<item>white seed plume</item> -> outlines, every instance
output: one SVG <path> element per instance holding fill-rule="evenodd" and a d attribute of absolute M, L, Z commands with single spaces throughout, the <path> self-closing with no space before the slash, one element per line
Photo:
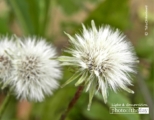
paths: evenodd
<path fill-rule="evenodd" d="M 16 52 L 16 55 L 13 62 L 14 70 L 15 68 L 13 75 L 12 80 L 17 98 L 24 99 L 26 99 L 30 101 L 43 101 L 45 95 L 50 95 L 52 94 L 54 89 L 56 89 L 59 85 L 57 81 L 57 80 L 61 78 L 61 73 L 59 63 L 58 61 L 54 60 L 56 53 L 55 49 L 54 47 L 47 44 L 44 39 L 40 39 L 32 38 L 28 37 L 30 38 L 25 38 L 21 41 L 19 40 L 20 43 Z"/>
<path fill-rule="evenodd" d="M 12 38 L 7 37 L 9 36 L 4 36 L 0 38 L 0 80 L 1 78 L 4 83 L 8 80 L 9 80 L 9 78 L 11 75 L 13 69 L 12 67 L 12 63 L 11 56 L 9 54 L 10 51 L 11 53 L 13 48 L 14 50 L 15 46 L 15 45 L 12 40 L 14 39 Z"/>
<path fill-rule="evenodd" d="M 128 85 L 132 85 L 130 79 L 131 78 L 129 74 L 135 72 L 134 67 L 137 61 L 137 58 L 134 52 L 133 48 L 131 44 L 126 38 L 119 30 L 115 30 L 115 31 L 110 28 L 110 26 L 103 26 L 98 29 L 96 27 L 94 21 L 92 21 L 92 28 L 86 29 L 84 25 L 83 26 L 83 31 L 81 35 L 77 34 L 73 37 L 66 33 L 66 34 L 69 38 L 69 40 L 73 47 L 65 51 L 72 55 L 71 57 L 67 56 L 63 56 L 59 57 L 59 60 L 62 61 L 62 65 L 65 65 L 77 67 L 78 69 L 74 75 L 63 85 L 65 85 L 76 79 L 78 81 L 74 84 L 77 86 L 81 84 L 85 85 L 86 89 L 86 91 L 89 91 L 89 100 L 88 109 L 90 109 L 91 102 L 94 95 L 97 91 L 101 91 L 105 104 L 107 101 L 107 96 L 108 90 L 107 90 L 109 87 L 115 91 L 117 91 L 117 89 L 121 88 L 125 90 L 130 93 L 135 93 L 126 86 Z"/>

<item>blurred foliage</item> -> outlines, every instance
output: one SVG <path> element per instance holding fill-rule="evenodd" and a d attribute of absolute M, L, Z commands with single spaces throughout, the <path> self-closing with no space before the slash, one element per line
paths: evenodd
<path fill-rule="evenodd" d="M 9 13 L 7 12 L 3 13 L 0 15 L 0 33 L 3 34 L 10 33 L 9 24 Z"/>
<path fill-rule="evenodd" d="M 96 23 L 97 26 L 99 26 L 103 24 L 108 24 L 115 27 L 116 28 L 120 28 L 118 29 L 124 30 L 128 29 L 128 28 L 130 25 L 130 17 L 128 4 L 128 0 L 114 0 L 114 3 L 113 0 L 106 0 L 104 1 L 98 5 L 98 7 L 91 13 L 86 21 L 89 25 L 92 19 L 94 19 Z M 119 6 L 120 3 L 120 8 Z"/>
<path fill-rule="evenodd" d="M 64 0 L 57 0 L 57 3 L 60 4 L 62 8 L 66 14 L 72 14 L 79 10 L 80 8 L 81 10 L 81 6 L 83 6 L 84 1 L 82 0 L 73 0 L 75 1 L 71 0 L 67 0 L 67 2 Z"/>
<path fill-rule="evenodd" d="M 12 9 L 10 14 L 13 14 L 20 24 L 22 29 L 24 32 L 24 34 L 31 35 L 44 36 L 46 32 L 46 27 L 49 19 L 48 18 L 48 14 L 50 6 L 50 0 L 12 0 L 7 0 L 8 4 L 9 4 L 11 9 Z"/>
<path fill-rule="evenodd" d="M 137 44 L 136 49 L 138 56 L 142 58 L 147 58 L 152 61 L 153 59 L 154 61 L 154 48 L 153 50 L 154 46 L 154 30 L 153 28 L 150 32 L 149 34 L 148 32 L 149 35 L 142 38 L 141 38 L 139 43 Z"/>
<path fill-rule="evenodd" d="M 57 4 L 60 5 L 60 6 L 66 14 L 71 15 L 74 13 L 75 13 L 82 9 L 86 9 L 86 6 L 85 8 L 84 3 L 88 1 L 93 2 L 98 2 L 101 0 L 83 0 L 85 1 L 81 0 L 57 0 Z"/>
<path fill-rule="evenodd" d="M 16 114 L 16 110 L 15 112 L 16 108 L 16 104 L 17 100 L 16 102 L 15 98 L 12 97 L 9 102 L 5 111 L 1 119 L 4 120 L 16 120 L 15 116 Z"/>
<path fill-rule="evenodd" d="M 8 18 L 0 18 L 0 27 L 1 25 L 0 30 L 1 35 L 2 34 L 9 33 L 10 32 L 9 28 L 7 24 L 8 22 Z"/>
<path fill-rule="evenodd" d="M 133 24 L 130 20 L 130 9 L 128 0 L 87 0 L 50 0 L 6 0 L 9 8 L 9 11 L 4 14 L 0 16 L 0 31 L 1 35 L 10 34 L 14 34 L 12 28 L 10 27 L 13 21 L 19 24 L 21 31 L 23 35 L 35 35 L 43 37 L 49 37 L 47 34 L 49 27 L 49 23 L 53 21 L 55 14 L 51 16 L 51 14 L 53 7 L 60 7 L 63 11 L 66 16 L 70 16 L 75 14 L 80 11 L 86 11 L 88 14 L 85 21 L 82 22 L 89 26 L 92 19 L 95 20 L 96 25 L 99 26 L 103 24 L 108 24 L 116 28 L 120 29 L 124 32 L 130 29 Z M 132 95 L 128 95 L 128 93 L 124 92 L 115 93 L 110 91 L 107 104 L 104 104 L 103 101 L 102 96 L 98 94 L 95 96 L 90 111 L 87 111 L 88 97 L 87 93 L 83 93 L 73 109 L 69 113 L 66 120 L 150 120 L 149 115 L 143 115 L 135 114 L 131 115 L 127 114 L 110 114 L 110 106 L 114 103 L 143 103 L 147 104 L 143 95 L 140 90 L 135 78 L 133 88 L 136 94 Z M 31 111 L 30 120 L 59 120 L 60 116 L 64 111 L 74 94 L 76 90 L 73 83 L 63 88 L 56 90 L 53 96 L 47 97 L 45 101 L 41 103 L 33 103 L 33 108 Z M 154 29 L 149 31 L 148 36 L 140 35 L 141 37 L 136 44 L 135 49 L 140 60 L 139 67 L 141 73 L 144 77 L 145 81 L 145 86 L 149 89 L 151 96 L 154 102 L 154 82 L 153 84 L 154 78 Z M 12 99 L 9 104 L 7 108 L 3 117 L 3 120 L 17 120 L 16 115 L 16 110 L 17 100 Z M 70 21 L 62 21 L 60 31 L 64 31 L 65 27 L 71 27 L 73 28 L 71 32 L 75 32 L 79 28 L 78 23 Z M 73 75 L 68 68 L 64 68 L 64 77 L 62 81 L 61 79 L 61 84 L 65 82 L 69 78 Z M 86 2 L 90 2 L 96 6 L 95 10 L 89 11 L 85 5 Z M 143 16 L 142 12 L 138 13 Z M 147 62 L 147 65 L 143 64 Z M 52 37 L 50 35 L 50 40 Z"/>

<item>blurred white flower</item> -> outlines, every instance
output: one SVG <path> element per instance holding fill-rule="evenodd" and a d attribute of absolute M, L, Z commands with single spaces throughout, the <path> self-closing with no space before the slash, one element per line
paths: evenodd
<path fill-rule="evenodd" d="M 135 72 L 134 68 L 136 63 L 137 63 L 137 58 L 134 52 L 134 50 L 131 44 L 121 32 L 117 29 L 115 31 L 110 28 L 110 26 L 101 26 L 98 30 L 96 27 L 94 21 L 92 21 L 92 28 L 86 29 L 84 25 L 83 26 L 83 31 L 81 35 L 77 34 L 73 37 L 66 33 L 66 34 L 69 38 L 70 43 L 73 47 L 65 51 L 72 55 L 71 57 L 67 56 L 63 56 L 59 57 L 59 60 L 62 61 L 62 65 L 74 66 L 78 68 L 78 69 L 75 73 L 64 85 L 65 85 L 71 82 L 76 79 L 77 79 L 76 86 L 81 85 L 79 84 L 85 85 L 86 89 L 86 91 L 89 91 L 89 100 L 88 109 L 90 109 L 91 102 L 94 95 L 97 91 L 101 91 L 105 104 L 107 101 L 108 87 L 112 88 L 115 92 L 117 89 L 121 88 L 125 90 L 130 93 L 135 93 L 126 86 L 128 85 L 132 85 L 130 79 L 130 73 L 134 73 Z"/>
<path fill-rule="evenodd" d="M 3 36 L 4 37 L 0 37 L 0 80 L 1 78 L 3 82 L 7 82 L 5 81 L 9 80 L 9 78 L 11 75 L 12 70 L 13 70 L 12 66 L 12 62 L 11 57 L 9 54 L 10 51 L 11 53 L 13 48 L 14 50 L 15 46 L 15 45 L 13 41 L 12 42 L 13 38 L 13 37 Z"/>
<path fill-rule="evenodd" d="M 49 95 L 53 94 L 53 90 L 57 88 L 59 85 L 57 80 L 61 78 L 61 74 L 59 62 L 53 59 L 56 57 L 56 51 L 54 47 L 47 44 L 44 39 L 37 39 L 33 37 L 33 38 L 27 37 L 29 38 L 23 38 L 23 40 L 18 40 L 19 44 L 16 52 L 15 55 L 13 63 L 14 69 L 13 75 L 11 80 L 13 84 L 17 98 L 24 99 L 26 99 L 30 101 L 43 101 L 45 95 Z"/>

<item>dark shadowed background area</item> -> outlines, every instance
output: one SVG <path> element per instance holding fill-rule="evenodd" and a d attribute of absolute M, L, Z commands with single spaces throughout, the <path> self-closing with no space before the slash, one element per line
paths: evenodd
<path fill-rule="evenodd" d="M 133 77 L 133 82 L 134 86 L 129 87 L 136 92 L 134 94 L 130 94 L 122 90 L 117 93 L 110 91 L 108 98 L 108 103 L 104 105 L 103 99 L 101 95 L 95 95 L 90 111 L 87 111 L 88 97 L 88 93 L 83 92 L 80 98 L 75 105 L 68 115 L 66 120 L 154 120 L 154 1 L 152 0 L 0 0 L 0 36 L 5 35 L 10 35 L 15 34 L 18 36 L 26 36 L 33 35 L 38 36 L 46 38 L 49 44 L 54 44 L 57 48 L 59 55 L 64 54 L 63 50 L 69 46 L 68 39 L 64 34 L 64 30 L 72 35 L 77 32 L 81 32 L 81 23 L 83 23 L 87 26 L 89 26 L 92 19 L 94 20 L 97 26 L 104 24 L 108 24 L 115 28 L 118 28 L 127 35 L 128 39 L 132 42 L 134 46 L 140 61 L 138 68 L 138 74 Z M 54 95 L 46 98 L 44 102 L 38 103 L 30 103 L 25 101 L 19 102 L 13 95 L 3 116 L 2 120 L 59 120 L 60 116 L 64 111 L 75 92 L 77 88 L 71 83 L 65 87 L 55 90 Z M 110 107 L 115 103 L 134 104 L 147 104 L 149 108 L 149 114 L 144 115 L 140 114 L 110 114 Z M 63 68 L 64 74 L 63 78 L 60 84 L 64 83 L 67 79 L 71 77 L 73 73 L 69 68 Z M 0 103 L 1 105 L 6 95 L 5 90 L 0 90 Z"/>

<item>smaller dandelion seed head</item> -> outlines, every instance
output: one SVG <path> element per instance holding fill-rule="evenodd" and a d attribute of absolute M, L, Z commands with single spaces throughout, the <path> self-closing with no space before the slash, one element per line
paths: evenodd
<path fill-rule="evenodd" d="M 79 68 L 75 75 L 69 80 L 65 83 L 67 84 L 71 81 L 78 79 L 76 83 L 76 85 L 84 84 L 86 88 L 86 91 L 89 91 L 89 105 L 88 109 L 90 109 L 91 99 L 92 101 L 93 96 L 97 91 L 101 92 L 104 99 L 105 103 L 107 102 L 107 90 L 109 87 L 115 91 L 117 91 L 117 89 L 121 88 L 131 93 L 133 93 L 133 91 L 128 88 L 127 85 L 132 85 L 130 79 L 131 79 L 130 74 L 131 73 L 135 73 L 135 69 L 134 68 L 137 62 L 137 58 L 134 52 L 134 50 L 131 44 L 127 39 L 126 36 L 121 33 L 118 29 L 114 30 L 109 26 L 101 26 L 98 30 L 96 27 L 94 21 L 92 21 L 92 28 L 88 28 L 88 30 L 83 24 L 83 31 L 81 35 L 77 34 L 73 37 L 66 33 L 65 33 L 69 38 L 69 40 L 73 47 L 66 51 L 72 55 L 71 57 L 65 56 L 58 57 L 61 62 L 62 60 L 62 65 L 67 65 L 74 66 Z M 79 73 L 80 75 L 77 74 Z"/>
<path fill-rule="evenodd" d="M 6 82 L 9 78 L 11 75 L 13 69 L 12 66 L 12 61 L 10 55 L 7 53 L 10 53 L 11 54 L 13 49 L 15 48 L 15 45 L 12 40 L 14 39 L 11 37 L 10 38 L 6 36 L 4 38 L 4 36 L 0 38 L 0 47 L 1 45 L 0 50 L 0 78 L 4 81 L 2 82 Z"/>
<path fill-rule="evenodd" d="M 8 57 L 1 55 L 0 58 L 0 76 L 5 76 L 9 73 L 11 66 L 12 68 L 11 62 Z"/>
<path fill-rule="evenodd" d="M 29 37 L 30 38 L 25 38 L 21 41 L 19 42 L 20 44 L 18 49 L 17 50 L 16 54 L 15 59 L 13 62 L 14 70 L 12 79 L 13 77 L 12 83 L 14 84 L 15 92 L 18 98 L 22 99 L 26 99 L 32 101 L 41 101 L 44 99 L 45 95 L 52 95 L 54 88 L 55 90 L 58 86 L 58 81 L 61 77 L 61 72 L 59 62 L 53 59 L 51 59 L 56 57 L 56 51 L 54 47 L 50 45 L 47 44 L 44 39 L 31 38 Z"/>

